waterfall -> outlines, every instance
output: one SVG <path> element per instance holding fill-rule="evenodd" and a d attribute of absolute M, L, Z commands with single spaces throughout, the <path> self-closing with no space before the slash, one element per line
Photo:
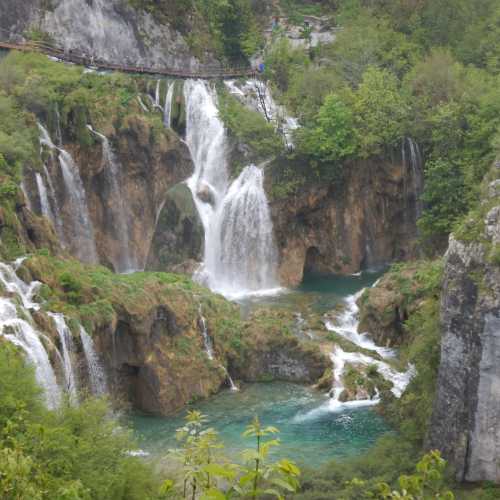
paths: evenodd
<path fill-rule="evenodd" d="M 202 313 L 202 306 L 200 302 L 199 307 L 199 316 L 202 333 L 205 349 L 207 356 L 210 360 L 214 359 L 212 343 L 208 334 L 208 330 L 206 320 Z"/>
<path fill-rule="evenodd" d="M 168 87 L 168 89 L 166 95 L 165 103 L 164 108 L 164 123 L 165 127 L 170 128 L 171 126 L 171 116 L 172 104 L 173 94 L 175 86 L 175 82 L 171 82 Z"/>
<path fill-rule="evenodd" d="M 227 139 L 224 127 L 218 116 L 215 92 L 203 81 L 187 80 L 185 84 L 187 130 L 186 138 L 195 166 L 195 172 L 188 182 L 205 230 L 204 264 L 196 276 L 213 290 L 232 298 L 279 287 L 276 276 L 277 256 L 272 233 L 272 225 L 267 200 L 263 186 L 263 170 L 253 165 L 246 167 L 237 179 L 230 185 L 227 161 Z"/>
<path fill-rule="evenodd" d="M 157 81 L 155 92 L 155 107 L 160 108 L 161 108 L 160 101 L 160 89 L 161 81 L 159 78 Z"/>
<path fill-rule="evenodd" d="M 70 397 L 70 401 L 76 404 L 78 400 L 77 391 L 77 382 L 76 375 L 73 368 L 72 356 L 75 351 L 71 331 L 66 323 L 64 316 L 62 314 L 48 313 L 48 314 L 53 320 L 58 333 L 62 352 L 63 366 L 65 381 L 65 387 Z"/>
<path fill-rule="evenodd" d="M 18 305 L 13 299 L 0 298 L 0 335 L 23 350 L 26 355 L 28 362 L 34 366 L 36 380 L 43 390 L 47 406 L 52 409 L 59 405 L 61 394 L 57 381 L 46 350 L 41 340 L 42 336 L 30 323 L 31 317 L 30 310 L 38 310 L 40 306 L 33 301 L 33 297 L 40 286 L 40 282 L 25 283 L 17 277 L 15 267 L 0 262 L 0 282 L 8 293 L 15 295 L 20 301 L 22 306 Z M 23 260 L 17 260 L 16 266 L 20 264 Z"/>
<path fill-rule="evenodd" d="M 409 201 L 414 203 L 415 220 L 419 219 L 422 213 L 423 205 L 422 206 L 421 196 L 423 192 L 424 182 L 423 162 L 419 146 L 414 140 L 409 137 L 402 140 L 402 146 L 401 150 L 403 166 L 405 170 L 404 175 L 404 190 L 407 199 L 408 188 L 410 187 L 411 191 L 411 198 L 413 198 Z"/>
<path fill-rule="evenodd" d="M 82 326 L 80 326 L 80 336 L 88 370 L 90 383 L 93 395 L 100 396 L 107 394 L 107 384 L 105 374 L 100 362 L 94 347 L 94 342 L 90 336 Z"/>
<path fill-rule="evenodd" d="M 79 172 L 78 168 L 70 154 L 66 150 L 60 149 L 59 156 L 59 160 L 64 181 L 71 205 L 72 228 L 67 228 L 73 232 L 73 237 L 69 240 L 74 248 L 75 252 L 79 259 L 85 262 L 94 263 L 98 262 L 97 253 L 95 244 L 93 228 L 88 209 L 85 190 Z"/>
<path fill-rule="evenodd" d="M 248 107 L 262 114 L 266 120 L 274 126 L 277 132 L 282 135 L 285 146 L 289 149 L 294 149 L 293 136 L 293 131 L 299 127 L 297 119 L 288 115 L 286 108 L 276 103 L 268 86 L 263 80 L 252 79 L 245 82 L 241 88 L 236 85 L 235 81 L 226 81 L 225 83 L 230 93 Z"/>
<path fill-rule="evenodd" d="M 13 301 L 4 298 L 0 298 L 0 335 L 24 351 L 26 355 L 28 362 L 34 366 L 35 372 L 35 377 L 37 382 L 43 390 L 46 403 L 48 408 L 53 409 L 59 405 L 61 396 L 61 391 L 57 384 L 56 377 L 51 365 L 48 355 L 40 339 L 40 335 L 26 320 L 19 318 L 16 305 Z"/>
<path fill-rule="evenodd" d="M 109 168 L 104 168 L 105 174 L 110 186 L 111 190 L 110 196 L 111 200 L 110 206 L 113 219 L 116 225 L 116 230 L 119 242 L 120 255 L 118 261 L 115 266 L 115 270 L 119 272 L 131 272 L 137 270 L 138 266 L 135 258 L 131 257 L 131 252 L 129 236 L 128 215 L 121 189 L 122 169 L 121 165 L 118 161 L 106 136 L 96 131 L 89 125 L 87 125 L 88 129 L 99 138 L 102 144 L 103 162 L 104 166 Z"/>
<path fill-rule="evenodd" d="M 42 149 L 47 146 L 53 157 L 56 152 L 60 166 L 69 204 L 69 216 L 71 220 L 66 223 L 58 216 L 60 212 L 58 206 L 54 188 L 48 171 L 45 167 L 46 176 L 56 209 L 52 212 L 56 222 L 56 229 L 61 235 L 69 233 L 73 236 L 67 239 L 78 258 L 86 262 L 94 263 L 98 261 L 94 238 L 94 232 L 88 209 L 85 190 L 79 172 L 78 168 L 70 154 L 65 150 L 56 146 L 51 139 L 49 134 L 45 127 L 38 122 L 40 134 L 39 140 Z"/>
<path fill-rule="evenodd" d="M 272 223 L 266 197 L 263 186 L 263 171 L 256 166 L 252 165 L 245 168 L 240 175 L 231 185 L 221 205 L 216 222 L 217 232 L 220 238 L 220 257 L 211 254 L 212 260 L 211 264 L 215 276 L 220 276 L 218 285 L 230 294 L 237 294 L 243 290 L 251 291 L 278 288 L 278 283 L 276 275 L 277 261 L 277 253 L 274 242 Z"/>
<path fill-rule="evenodd" d="M 42 215 L 46 217 L 56 226 L 54 214 L 53 213 L 49 201 L 46 187 L 41 174 L 37 172 L 35 175 L 36 182 L 39 194 Z"/>

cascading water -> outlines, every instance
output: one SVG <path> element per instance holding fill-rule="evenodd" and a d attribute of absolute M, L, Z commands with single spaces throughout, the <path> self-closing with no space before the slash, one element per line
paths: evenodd
<path fill-rule="evenodd" d="M 273 124 L 275 128 L 282 136 L 286 147 L 290 149 L 294 148 L 293 139 L 293 131 L 299 127 L 297 119 L 288 115 L 286 108 L 276 103 L 272 96 L 271 90 L 265 82 L 257 79 L 252 79 L 247 81 L 240 87 L 233 81 L 224 81 L 229 92 L 250 108 L 261 113 L 268 122 Z"/>
<path fill-rule="evenodd" d="M 0 262 L 0 282 L 7 292 L 11 293 L 21 302 L 22 306 L 18 305 L 14 299 L 0 298 L 0 335 L 24 351 L 29 362 L 34 366 L 36 380 L 43 389 L 47 406 L 52 409 L 59 405 L 61 397 L 61 391 L 58 384 L 46 350 L 41 340 L 43 336 L 30 324 L 31 316 L 30 310 L 36 310 L 40 308 L 33 300 L 33 296 L 40 286 L 40 282 L 25 283 L 16 276 L 15 267 Z M 17 261 L 17 265 L 22 261 Z"/>
<path fill-rule="evenodd" d="M 46 187 L 41 174 L 37 172 L 35 175 L 36 182 L 38 190 L 42 215 L 46 217 L 53 223 L 55 228 L 55 218 L 50 205 Z"/>
<path fill-rule="evenodd" d="M 419 219 L 422 213 L 423 205 L 421 200 L 421 196 L 423 192 L 424 182 L 424 177 L 422 156 L 418 144 L 412 139 L 408 137 L 402 140 L 402 148 L 401 150 L 403 166 L 405 168 L 404 177 L 404 190 L 406 195 L 411 188 L 411 198 L 410 202 L 414 203 L 415 220 Z"/>
<path fill-rule="evenodd" d="M 137 261 L 131 254 L 130 241 L 129 237 L 128 216 L 121 189 L 122 168 L 116 157 L 107 137 L 96 131 L 89 125 L 87 125 L 88 129 L 99 138 L 102 144 L 102 149 L 104 169 L 105 175 L 110 187 L 110 197 L 113 203 L 110 203 L 111 213 L 117 233 L 117 238 L 120 243 L 119 247 L 120 253 L 118 260 L 115 264 L 115 270 L 119 272 L 131 272 L 138 269 Z"/>
<path fill-rule="evenodd" d="M 64 316 L 62 314 L 48 313 L 53 320 L 57 330 L 62 351 L 63 367 L 65 382 L 65 388 L 69 395 L 72 403 L 78 403 L 77 388 L 77 380 L 73 365 L 72 356 L 75 351 L 71 331 L 66 323 Z"/>
<path fill-rule="evenodd" d="M 89 379 L 93 395 L 100 396 L 107 394 L 107 383 L 105 374 L 95 350 L 94 343 L 90 336 L 82 326 L 80 326 L 80 337 L 85 357 L 89 375 Z"/>
<path fill-rule="evenodd" d="M 170 128 L 171 126 L 171 119 L 172 103 L 174 88 L 175 86 L 175 82 L 171 82 L 168 87 L 168 89 L 166 95 L 164 109 L 164 123 L 165 127 Z"/>
<path fill-rule="evenodd" d="M 271 289 L 275 290 L 278 286 L 276 275 L 277 255 L 274 244 L 268 205 L 263 186 L 263 171 L 254 165 L 247 167 L 230 186 L 228 180 L 227 155 L 227 139 L 224 127 L 218 116 L 215 92 L 203 81 L 187 80 L 184 89 L 186 104 L 187 131 L 186 138 L 195 166 L 195 172 L 188 182 L 205 230 L 204 266 L 197 274 L 197 278 L 213 289 L 231 298 Z"/>
<path fill-rule="evenodd" d="M 231 294 L 237 295 L 242 289 L 251 291 L 277 288 L 278 284 L 276 275 L 277 261 L 277 253 L 274 241 L 272 223 L 266 197 L 263 186 L 263 171 L 257 167 L 252 165 L 245 168 L 240 175 L 231 185 L 220 207 L 216 221 L 216 227 L 220 240 L 220 257 L 212 263 L 215 274 L 220 276 L 219 287 Z"/>
<path fill-rule="evenodd" d="M 39 122 L 38 126 L 40 131 L 40 145 L 48 148 L 52 156 L 56 152 L 60 166 L 69 204 L 69 221 L 59 223 L 62 219 L 56 215 L 60 213 L 59 207 L 53 213 L 56 220 L 56 229 L 62 233 L 72 235 L 66 239 L 70 242 L 76 255 L 80 260 L 91 263 L 95 263 L 98 261 L 96 248 L 94 238 L 94 233 L 88 209 L 85 190 L 79 172 L 78 168 L 70 154 L 66 150 L 59 148 L 53 143 L 47 130 Z M 46 171 L 49 186 L 54 197 L 53 201 L 55 207 L 58 207 L 53 186 L 51 182 L 49 173 Z M 64 231 L 60 228 L 64 225 Z"/>

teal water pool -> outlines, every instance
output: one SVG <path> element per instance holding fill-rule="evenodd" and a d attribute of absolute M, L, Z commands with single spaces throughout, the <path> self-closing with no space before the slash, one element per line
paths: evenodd
<path fill-rule="evenodd" d="M 278 383 L 253 384 L 245 386 L 238 392 L 224 391 L 208 400 L 192 406 L 208 416 L 208 425 L 215 428 L 219 433 L 225 447 L 226 454 L 236 461 L 242 449 L 253 445 L 251 439 L 240 437 L 248 423 L 258 414 L 263 424 L 277 426 L 280 430 L 279 438 L 282 444 L 274 453 L 275 457 L 288 457 L 302 465 L 315 466 L 320 465 L 334 458 L 343 458 L 357 455 L 368 449 L 380 435 L 391 431 L 383 419 L 370 408 L 352 409 L 334 413 L 328 410 L 328 397 L 307 387 L 292 384 Z M 175 417 L 164 418 L 135 415 L 131 417 L 132 425 L 136 432 L 142 449 L 154 455 L 163 455 L 168 449 L 176 446 L 175 430 L 182 425 L 185 411 Z"/>

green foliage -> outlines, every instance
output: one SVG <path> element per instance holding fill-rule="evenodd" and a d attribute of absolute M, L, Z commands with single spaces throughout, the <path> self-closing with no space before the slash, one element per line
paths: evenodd
<path fill-rule="evenodd" d="M 135 447 L 129 433 L 110 416 L 109 408 L 106 402 L 90 400 L 82 402 L 79 407 L 63 406 L 57 413 L 45 409 L 40 400 L 40 390 L 35 383 L 33 370 L 26 366 L 22 358 L 10 344 L 0 341 L 0 496 L 7 500 L 13 500 L 23 498 L 51 500 L 55 498 L 77 500 L 98 499 L 107 500 L 157 498 L 158 484 L 151 468 L 139 459 L 129 455 L 128 451 Z"/>
<path fill-rule="evenodd" d="M 286 37 L 278 36 L 267 51 L 265 55 L 265 76 L 274 82 L 277 88 L 283 92 L 287 90 L 290 84 L 292 77 L 297 71 L 301 71 L 304 67 L 308 68 L 309 62 L 307 57 L 301 49 L 294 49 Z"/>
<path fill-rule="evenodd" d="M 326 98 L 315 119 L 315 126 L 301 130 L 298 134 L 299 142 L 299 148 L 308 155 L 320 161 L 339 161 L 353 154 L 357 148 L 357 139 L 355 128 L 354 114 L 350 106 L 344 102 L 341 97 L 335 94 L 330 94 Z"/>
<path fill-rule="evenodd" d="M 212 428 L 203 428 L 207 417 L 196 411 L 189 411 L 186 420 L 186 424 L 177 431 L 177 440 L 181 443 L 181 448 L 170 451 L 169 456 L 177 461 L 182 466 L 182 473 L 177 485 L 174 481 L 164 482 L 164 489 L 167 495 L 173 498 L 200 498 L 204 500 L 213 500 L 239 498 L 250 498 L 255 499 L 271 497 L 284 500 L 285 494 L 294 493 L 298 488 L 300 471 L 293 462 L 283 459 L 274 463 L 268 463 L 269 450 L 279 444 L 279 440 L 266 438 L 279 432 L 275 427 L 262 427 L 257 417 L 246 429 L 242 436 L 255 438 L 256 448 L 242 451 L 243 465 L 231 463 L 222 453 L 223 445 L 219 440 L 217 432 Z"/>

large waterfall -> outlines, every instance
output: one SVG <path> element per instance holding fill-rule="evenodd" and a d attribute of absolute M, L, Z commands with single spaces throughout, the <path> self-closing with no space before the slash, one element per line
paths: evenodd
<path fill-rule="evenodd" d="M 52 319 L 57 331 L 59 348 L 45 335 L 36 328 L 31 312 L 41 309 L 34 297 L 40 286 L 39 282 L 26 283 L 17 276 L 16 269 L 23 259 L 19 259 L 13 266 L 0 262 L 0 286 L 13 297 L 5 298 L 0 296 L 0 336 L 17 346 L 25 353 L 27 361 L 34 367 L 36 380 L 43 390 L 46 403 L 49 408 L 56 408 L 60 403 L 63 392 L 67 393 L 72 403 L 78 403 L 77 391 L 81 388 L 78 378 L 77 350 L 73 340 L 73 336 L 63 314 L 47 313 Z M 106 390 L 105 378 L 90 337 L 86 338 L 80 330 L 80 337 L 87 364 L 92 392 L 97 395 L 102 395 Z M 59 383 L 56 373 L 59 368 L 63 380 Z"/>
<path fill-rule="evenodd" d="M 186 140 L 192 155 L 195 166 L 195 172 L 188 182 L 205 230 L 204 264 L 197 276 L 212 289 L 229 297 L 234 297 L 278 288 L 276 273 L 277 254 L 273 238 L 272 225 L 267 201 L 263 185 L 263 171 L 254 165 L 246 167 L 234 182 L 229 183 L 228 160 L 228 148 L 226 132 L 218 114 L 215 91 L 206 82 L 189 80 L 185 82 L 186 115 L 187 125 Z"/>

